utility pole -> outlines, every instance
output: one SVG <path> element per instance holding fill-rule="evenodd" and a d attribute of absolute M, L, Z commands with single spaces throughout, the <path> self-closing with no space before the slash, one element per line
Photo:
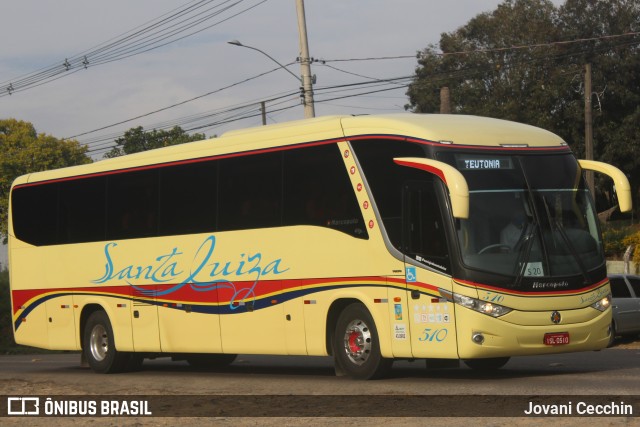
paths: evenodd
<path fill-rule="evenodd" d="M 301 71 L 302 87 L 304 99 L 304 110 L 305 118 L 315 117 L 311 70 L 310 66 L 311 60 L 309 53 L 304 4 L 304 0 L 296 0 L 296 5 L 298 20 L 298 24 L 300 44 L 300 57 Z"/>
<path fill-rule="evenodd" d="M 270 55 L 264 51 L 255 47 L 246 45 L 237 40 L 232 40 L 226 43 L 232 45 L 247 48 L 252 50 L 257 51 L 269 58 L 271 61 L 275 62 L 278 66 L 291 75 L 297 80 L 299 84 L 303 84 L 303 79 L 292 72 L 286 66 L 282 64 Z M 261 102 L 262 122 L 263 125 L 266 125 L 266 106 L 265 101 Z M 313 117 L 313 110 L 310 116 L 306 115 L 306 108 L 305 111 L 305 117 Z M 311 101 L 313 106 L 313 98 Z"/>
<path fill-rule="evenodd" d="M 440 90 L 440 114 L 450 114 L 451 110 L 450 91 L 448 87 L 442 87 Z"/>
<path fill-rule="evenodd" d="M 589 63 L 585 65 L 585 92 L 584 96 L 585 108 L 585 158 L 588 160 L 593 160 L 593 140 L 592 117 L 592 103 L 591 99 L 592 91 L 592 75 L 591 64 Z M 595 197 L 594 174 L 592 171 L 586 171 L 586 178 L 589 189 Z"/>

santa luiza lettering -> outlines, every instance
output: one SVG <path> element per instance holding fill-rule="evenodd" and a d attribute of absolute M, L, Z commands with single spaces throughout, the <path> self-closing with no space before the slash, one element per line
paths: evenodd
<path fill-rule="evenodd" d="M 167 253 L 154 257 L 152 261 L 144 264 L 132 264 L 118 265 L 115 260 L 115 253 L 119 243 L 111 242 L 106 244 L 104 248 L 104 254 L 106 262 L 103 276 L 91 282 L 98 284 L 108 284 L 125 282 L 143 294 L 160 296 L 169 294 L 187 285 L 198 291 L 207 291 L 222 287 L 231 287 L 235 292 L 231 303 L 239 297 L 246 298 L 253 295 L 253 291 L 260 280 L 267 276 L 277 276 L 290 269 L 283 266 L 281 257 L 276 259 L 266 262 L 260 252 L 249 254 L 239 254 L 237 259 L 232 261 L 217 261 L 214 257 L 216 242 L 216 236 L 212 235 L 207 237 L 198 249 L 192 259 L 185 259 L 184 252 L 175 247 Z M 155 292 L 139 286 L 141 281 L 150 284 L 176 283 L 176 285 L 159 292 Z M 237 290 L 234 283 L 229 280 L 229 276 L 235 276 L 236 280 L 254 281 L 250 287 Z"/>

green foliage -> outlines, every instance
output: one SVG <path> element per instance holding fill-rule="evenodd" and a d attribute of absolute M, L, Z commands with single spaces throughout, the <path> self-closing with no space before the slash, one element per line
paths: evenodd
<path fill-rule="evenodd" d="M 0 352 L 4 352 L 9 348 L 15 346 L 15 343 L 13 338 L 13 334 L 10 298 L 9 279 L 8 269 L 6 270 L 0 271 Z"/>
<path fill-rule="evenodd" d="M 7 236 L 8 202 L 10 188 L 14 179 L 23 174 L 81 164 L 91 163 L 91 159 L 86 155 L 87 147 L 80 145 L 76 140 L 62 140 L 46 134 L 37 134 L 34 126 L 30 123 L 13 119 L 0 120 L 0 235 L 6 243 Z"/>
<path fill-rule="evenodd" d="M 634 246 L 634 250 L 632 260 L 637 263 L 640 263 L 640 230 L 638 230 L 626 236 L 623 240 L 625 247 L 630 246 L 630 245 Z"/>
<path fill-rule="evenodd" d="M 605 254 L 605 258 L 610 259 L 621 260 L 623 257 L 626 250 L 629 245 L 629 237 L 637 232 L 637 227 L 620 227 L 606 226 L 603 230 L 603 239 Z"/>
<path fill-rule="evenodd" d="M 115 140 L 117 146 L 103 156 L 106 158 L 112 158 L 120 156 L 168 146 L 206 139 L 206 135 L 198 133 L 191 135 L 187 134 L 184 130 L 177 126 L 168 131 L 160 130 L 144 131 L 142 126 L 132 128 L 125 132 L 124 136 Z"/>
<path fill-rule="evenodd" d="M 640 0 L 568 0 L 557 9 L 549 0 L 506 0 L 493 11 L 477 15 L 464 26 L 452 32 L 442 34 L 439 44 L 429 46 L 419 54 L 415 78 L 407 93 L 411 102 L 406 108 L 415 112 L 438 113 L 440 87 L 450 87 L 452 112 L 508 119 L 541 127 L 556 133 L 566 140 L 580 158 L 584 152 L 584 65 L 592 63 L 594 157 L 619 167 L 629 175 L 633 188 L 640 186 L 640 84 L 637 77 L 640 66 L 640 35 L 628 35 L 640 31 Z M 578 43 L 554 43 L 568 40 L 583 40 Z M 628 34 L 614 39 L 604 36 Z"/>

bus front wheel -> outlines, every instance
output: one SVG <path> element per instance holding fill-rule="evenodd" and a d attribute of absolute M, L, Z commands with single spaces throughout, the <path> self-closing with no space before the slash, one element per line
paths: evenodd
<path fill-rule="evenodd" d="M 336 366 L 336 370 L 356 379 L 374 379 L 385 375 L 391 366 L 393 360 L 383 358 L 380 351 L 380 346 L 377 329 L 371 315 L 365 306 L 360 303 L 355 303 L 346 307 L 341 313 L 337 320 L 333 346 L 334 350 L 334 359 Z"/>
<path fill-rule="evenodd" d="M 124 370 L 129 360 L 129 354 L 116 351 L 113 330 L 107 314 L 103 311 L 95 311 L 88 317 L 83 334 L 83 351 L 90 367 L 97 373 L 113 373 L 120 372 Z"/>

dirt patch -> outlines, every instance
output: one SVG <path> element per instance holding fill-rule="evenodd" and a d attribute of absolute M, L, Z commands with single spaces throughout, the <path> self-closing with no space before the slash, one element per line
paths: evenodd
<path fill-rule="evenodd" d="M 618 338 L 613 344 L 612 348 L 629 349 L 640 349 L 640 337 L 635 336 L 633 337 L 626 337 Z"/>

